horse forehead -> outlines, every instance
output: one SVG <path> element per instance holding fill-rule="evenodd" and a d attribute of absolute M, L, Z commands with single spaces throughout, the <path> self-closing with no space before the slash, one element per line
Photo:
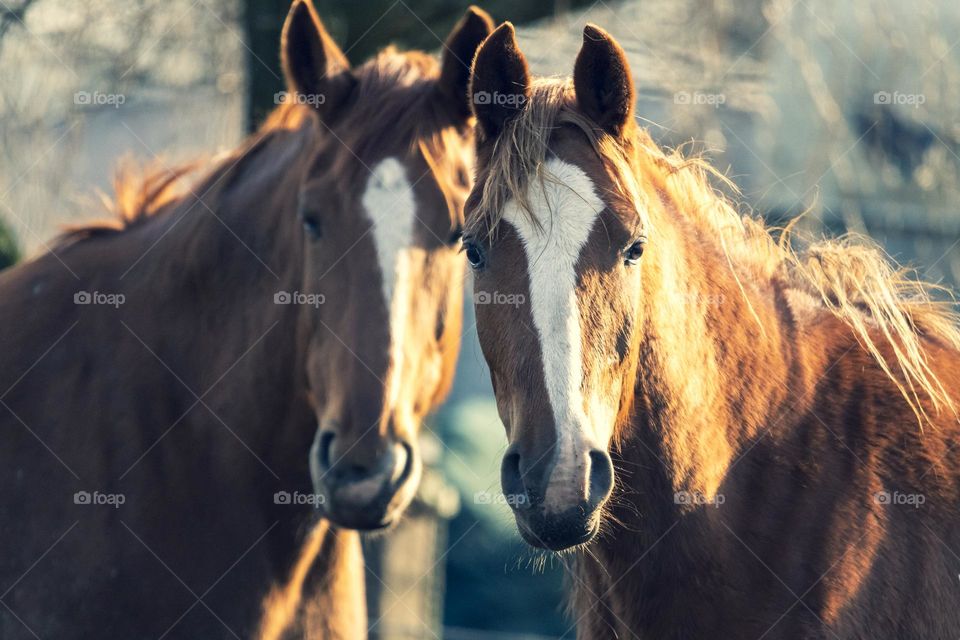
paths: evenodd
<path fill-rule="evenodd" d="M 509 201 L 505 207 L 503 217 L 517 232 L 529 257 L 539 264 L 559 262 L 573 266 L 605 206 L 598 194 L 594 181 L 580 166 L 554 156 L 544 163 L 544 180 L 535 178 L 528 187 L 527 198 L 530 211 L 524 210 L 516 200 Z M 530 269 L 536 268 L 534 264 L 529 264 Z"/>
<path fill-rule="evenodd" d="M 372 232 L 379 247 L 381 239 L 385 241 L 393 240 L 407 247 L 411 242 L 416 210 L 416 205 L 413 187 L 404 164 L 396 157 L 387 157 L 372 167 L 361 198 L 363 207 L 372 224 Z"/>
<path fill-rule="evenodd" d="M 416 205 L 412 185 L 408 177 L 406 168 L 401 161 L 393 157 L 388 157 L 373 166 L 362 197 L 362 205 L 372 224 L 371 232 L 382 275 L 383 294 L 388 306 L 392 300 L 398 273 L 398 262 L 404 251 L 413 245 L 416 215 Z"/>
<path fill-rule="evenodd" d="M 526 255 L 530 297 L 529 310 L 539 338 L 545 386 L 556 425 L 564 425 L 558 437 L 568 444 L 572 439 L 571 425 L 585 425 L 584 403 L 581 386 L 583 374 L 580 315 L 576 299 L 577 265 L 580 255 L 605 207 L 591 179 L 581 167 L 555 157 L 545 161 L 543 180 L 535 179 L 528 189 L 527 199 L 531 212 L 524 211 L 515 200 L 508 203 L 504 211 L 504 220 L 516 229 Z"/>

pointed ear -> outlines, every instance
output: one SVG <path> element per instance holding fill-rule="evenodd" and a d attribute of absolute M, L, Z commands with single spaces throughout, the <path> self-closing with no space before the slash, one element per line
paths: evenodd
<path fill-rule="evenodd" d="M 574 85 L 578 106 L 603 129 L 615 137 L 622 136 L 627 126 L 633 122 L 635 94 L 630 70 L 624 51 L 612 36 L 597 26 L 589 24 L 584 28 L 582 47 L 576 59 L 574 70 Z"/>
<path fill-rule="evenodd" d="M 494 23 L 489 14 L 477 7 L 471 5 L 463 17 L 453 28 L 444 45 L 439 86 L 442 95 L 457 114 L 466 119 L 471 113 L 468 93 L 471 65 L 478 48 L 494 29 Z"/>
<path fill-rule="evenodd" d="M 289 90 L 297 94 L 299 102 L 313 106 L 323 116 L 327 116 L 348 97 L 355 84 L 355 80 L 349 68 L 348 60 L 326 31 L 310 0 L 295 0 L 289 12 L 283 28 L 281 43 L 281 55 L 283 72 Z"/>
<path fill-rule="evenodd" d="M 488 139 L 496 137 L 502 130 L 505 124 L 520 112 L 530 95 L 530 76 L 526 61 L 517 43 L 513 25 L 509 22 L 504 22 L 484 41 L 477 53 L 472 70 L 470 85 L 471 106 L 478 121 L 479 128 Z"/>

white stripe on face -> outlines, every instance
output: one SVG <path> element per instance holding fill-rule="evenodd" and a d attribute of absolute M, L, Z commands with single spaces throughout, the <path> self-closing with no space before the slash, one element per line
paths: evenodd
<path fill-rule="evenodd" d="M 504 219 L 516 229 L 524 247 L 527 260 L 532 318 L 539 335 L 546 387 L 557 431 L 557 460 L 548 494 L 556 488 L 586 493 L 587 487 L 577 486 L 583 483 L 573 468 L 586 457 L 589 447 L 605 448 L 609 433 L 599 434 L 597 430 L 612 430 L 612 425 L 603 424 L 607 416 L 588 416 L 585 410 L 583 387 L 582 332 L 576 289 L 576 263 L 605 204 L 597 194 L 593 183 L 582 169 L 554 157 L 545 163 L 547 177 L 542 185 L 537 179 L 529 188 L 528 200 L 540 226 L 512 200 L 505 206 Z"/>
<path fill-rule="evenodd" d="M 404 334 L 410 310 L 404 307 L 410 294 L 409 271 L 409 258 L 413 242 L 414 224 L 416 217 L 414 194 L 403 165 L 396 158 L 387 158 L 375 166 L 362 198 L 362 205 L 373 223 L 372 233 L 382 276 L 382 292 L 390 320 L 390 349 L 392 364 L 388 395 L 389 407 L 394 407 L 400 390 L 396 381 L 402 368 Z"/>

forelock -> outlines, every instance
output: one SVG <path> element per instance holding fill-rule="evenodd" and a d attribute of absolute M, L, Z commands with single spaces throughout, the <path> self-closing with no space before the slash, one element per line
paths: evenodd
<path fill-rule="evenodd" d="M 488 236 L 492 239 L 501 220 L 506 204 L 515 200 L 522 212 L 538 225 L 543 223 L 530 205 L 528 194 L 531 185 L 538 182 L 543 185 L 556 179 L 545 169 L 552 134 L 561 126 L 570 125 L 581 132 L 608 172 L 616 190 L 633 202 L 638 211 L 642 210 L 643 194 L 636 182 L 635 172 L 631 164 L 631 152 L 578 110 L 572 82 L 569 78 L 536 78 L 532 83 L 530 95 L 517 115 L 507 123 L 484 157 L 484 181 L 480 188 L 480 195 L 467 220 L 467 233 L 476 237 Z"/>

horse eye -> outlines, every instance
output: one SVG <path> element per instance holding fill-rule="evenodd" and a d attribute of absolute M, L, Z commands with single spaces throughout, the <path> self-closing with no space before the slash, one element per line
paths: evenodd
<path fill-rule="evenodd" d="M 476 270 L 483 268 L 485 261 L 483 253 L 479 246 L 473 242 L 466 240 L 464 242 L 464 251 L 471 267 Z"/>
<path fill-rule="evenodd" d="M 636 264 L 643 255 L 645 246 L 647 241 L 646 238 L 640 238 L 628 247 L 624 254 L 625 264 L 630 265 Z"/>
<path fill-rule="evenodd" d="M 319 239 L 322 235 L 321 230 L 321 226 L 318 220 L 313 215 L 301 215 L 301 223 L 306 233 L 313 239 Z"/>

